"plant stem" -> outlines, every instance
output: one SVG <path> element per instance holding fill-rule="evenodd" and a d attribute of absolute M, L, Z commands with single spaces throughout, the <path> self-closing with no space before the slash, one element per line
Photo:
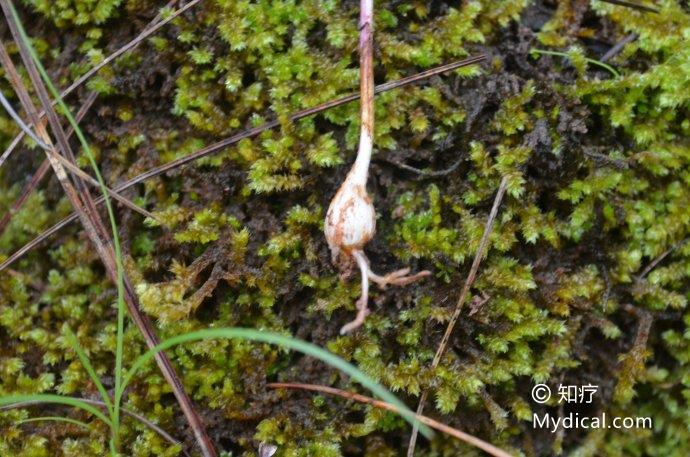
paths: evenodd
<path fill-rule="evenodd" d="M 608 71 L 615 77 L 621 77 L 620 73 L 613 67 L 601 61 L 589 58 L 585 58 L 585 61 L 589 63 L 600 67 Z M 543 50 L 544 49 L 531 48 L 529 52 L 531 53 L 538 54 L 556 56 L 562 57 L 568 59 L 571 57 L 566 53 L 557 51 Z"/>
<path fill-rule="evenodd" d="M 361 121 L 360 140 L 357 158 L 351 170 L 350 175 L 354 182 L 361 185 L 366 185 L 374 138 L 374 86 L 373 63 L 373 0 L 361 0 L 360 7 L 360 38 L 359 43 L 360 65 L 360 115 Z"/>
<path fill-rule="evenodd" d="M 600 0 L 600 1 L 612 4 L 631 8 L 646 12 L 655 13 L 659 13 L 660 11 L 658 9 L 644 5 L 627 1 L 621 0 Z"/>

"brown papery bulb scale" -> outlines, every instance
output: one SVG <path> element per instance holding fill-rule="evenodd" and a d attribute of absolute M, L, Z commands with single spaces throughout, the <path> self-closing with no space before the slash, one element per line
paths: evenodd
<path fill-rule="evenodd" d="M 369 281 L 373 281 L 382 288 L 392 284 L 402 286 L 429 275 L 430 271 L 423 271 L 409 276 L 409 268 L 404 269 L 382 276 L 376 274 L 370 269 L 369 262 L 363 250 L 365 245 L 374 237 L 376 224 L 376 214 L 371 198 L 367 195 L 366 186 L 373 145 L 374 120 L 373 41 L 373 0 L 362 0 L 360 4 L 360 41 L 359 45 L 360 57 L 361 127 L 358 155 L 354 164 L 330 204 L 325 218 L 325 235 L 334 260 L 354 260 L 361 271 L 361 295 L 357 303 L 358 314 L 354 320 L 341 328 L 341 335 L 350 332 L 361 326 L 369 312 L 368 307 Z"/>

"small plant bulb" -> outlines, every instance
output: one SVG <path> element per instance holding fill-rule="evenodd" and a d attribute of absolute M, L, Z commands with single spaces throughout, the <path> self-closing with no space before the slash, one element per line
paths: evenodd
<path fill-rule="evenodd" d="M 361 127 L 359 147 L 356 161 L 329 205 L 325 221 L 325 235 L 332 254 L 333 262 L 345 269 L 355 261 L 361 272 L 361 295 L 357 303 L 358 314 L 354 320 L 342 327 L 341 334 L 347 333 L 361 326 L 369 312 L 368 307 L 369 280 L 375 282 L 382 288 L 392 284 L 402 286 L 429 275 L 430 271 L 423 271 L 409 276 L 409 268 L 404 269 L 380 276 L 371 271 L 368 260 L 363 250 L 365 246 L 375 235 L 376 219 L 375 208 L 366 190 L 366 186 L 373 145 L 374 117 L 373 101 L 374 97 L 373 64 L 373 0 L 362 0 L 360 10 L 360 59 Z"/>

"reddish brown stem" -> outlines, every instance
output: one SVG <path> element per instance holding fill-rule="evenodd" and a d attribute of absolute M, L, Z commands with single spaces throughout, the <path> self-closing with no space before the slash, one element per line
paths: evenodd
<path fill-rule="evenodd" d="M 360 104 L 361 118 L 361 127 L 373 140 L 374 128 L 374 83 L 373 60 L 373 0 L 361 0 L 360 7 L 360 40 L 359 44 L 360 62 L 360 92 L 361 100 Z"/>
<path fill-rule="evenodd" d="M 350 179 L 354 183 L 366 187 L 368 172 L 372 154 L 374 135 L 374 92 L 373 57 L 373 0 L 360 0 L 360 37 L 359 44 L 360 66 L 360 141 L 356 160 L 346 179 Z"/>

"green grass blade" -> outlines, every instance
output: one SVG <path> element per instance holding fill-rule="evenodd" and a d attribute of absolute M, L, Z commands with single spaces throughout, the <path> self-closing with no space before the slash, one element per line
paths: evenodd
<path fill-rule="evenodd" d="M 70 418 L 58 416 L 42 416 L 32 418 L 24 419 L 16 421 L 17 424 L 23 424 L 27 423 L 44 421 L 63 422 L 72 424 L 80 426 L 89 429 L 92 427 L 90 425 L 78 420 Z"/>
<path fill-rule="evenodd" d="M 13 405 L 19 403 L 48 403 L 66 405 L 81 409 L 90 413 L 101 420 L 109 426 L 112 426 L 111 422 L 105 414 L 95 407 L 74 397 L 65 396 L 53 394 L 20 394 L 18 395 L 11 395 L 0 397 L 0 407 Z"/>
<path fill-rule="evenodd" d="M 61 97 L 42 64 L 35 51 L 13 4 L 9 2 L 13 17 L 17 24 L 19 32 L 29 51 L 44 82 L 72 127 L 97 178 L 101 192 L 103 196 L 111 226 L 117 271 L 116 285 L 117 289 L 117 323 L 115 377 L 115 389 L 117 393 L 123 390 L 118 388 L 121 384 L 123 371 L 122 367 L 124 344 L 124 316 L 125 312 L 123 270 L 122 254 L 118 234 L 118 229 L 113 209 L 107 191 L 107 187 L 96 162 L 92 151 L 85 137 L 76 120 Z M 113 437 L 117 439 L 119 428 L 120 406 L 121 398 L 116 394 L 113 404 Z"/>
<path fill-rule="evenodd" d="M 85 352 L 79 343 L 75 334 L 68 328 L 65 330 L 67 340 L 77 355 L 88 374 L 96 386 L 110 414 L 113 415 L 113 407 L 107 391 L 102 383 L 100 378 L 96 372 Z"/>
<path fill-rule="evenodd" d="M 412 424 L 419 423 L 420 431 L 428 438 L 432 437 L 433 433 L 429 427 L 418 422 L 414 414 L 404 403 L 378 383 L 369 377 L 358 369 L 341 358 L 313 344 L 275 333 L 243 328 L 222 328 L 218 329 L 207 329 L 176 336 L 163 341 L 157 346 L 137 358 L 125 376 L 120 389 L 124 390 L 134 374 L 158 352 L 180 344 L 195 341 L 211 339 L 241 339 L 267 343 L 298 351 L 321 360 L 346 374 L 364 386 L 381 399 L 396 406 L 405 419 Z"/>
<path fill-rule="evenodd" d="M 589 63 L 600 67 L 608 71 L 615 77 L 621 77 L 620 73 L 614 68 L 606 63 L 593 59 L 584 57 L 585 61 Z M 570 59 L 570 56 L 566 53 L 562 52 L 531 48 L 530 53 L 563 57 L 563 58 Z"/>

